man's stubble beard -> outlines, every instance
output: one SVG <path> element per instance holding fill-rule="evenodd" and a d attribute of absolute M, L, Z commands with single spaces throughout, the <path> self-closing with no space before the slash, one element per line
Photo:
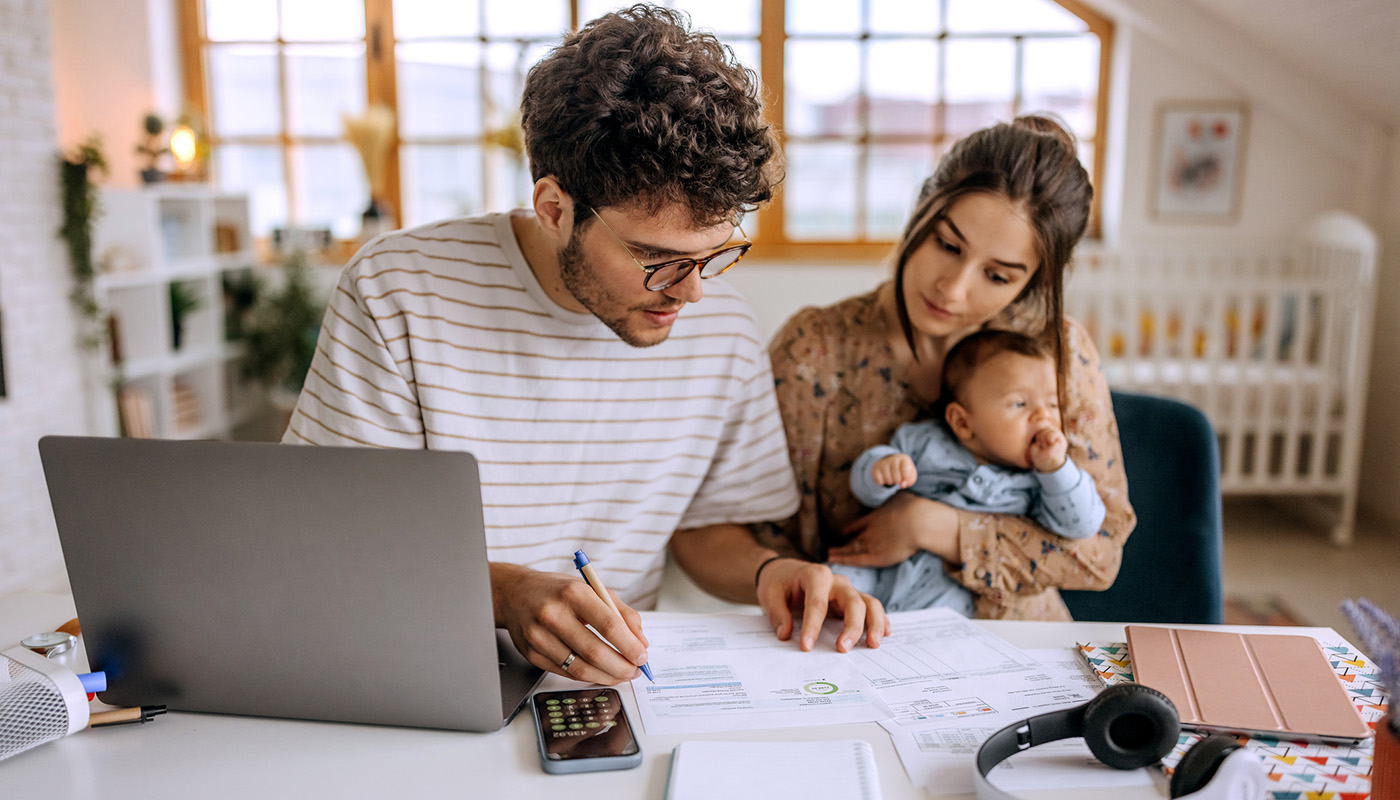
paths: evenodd
<path fill-rule="evenodd" d="M 667 303 L 654 308 L 646 306 L 629 307 L 626 302 L 612 294 L 586 264 L 577 229 L 574 229 L 568 242 L 557 254 L 561 279 L 572 296 L 625 343 L 635 348 L 644 348 L 661 344 L 669 335 L 669 329 L 656 331 L 660 337 L 654 339 L 644 338 L 629 326 L 632 311 L 645 309 L 654 311 L 673 310 L 679 307 L 673 303 Z M 664 294 L 656 293 L 658 297 L 670 301 Z"/>

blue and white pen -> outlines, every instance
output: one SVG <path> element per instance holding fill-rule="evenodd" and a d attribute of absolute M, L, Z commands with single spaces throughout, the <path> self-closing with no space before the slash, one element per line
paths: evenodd
<path fill-rule="evenodd" d="M 574 553 L 574 564 L 588 584 L 619 618 L 623 616 L 614 602 L 610 593 L 604 585 L 594 569 L 584 551 L 580 549 Z M 640 669 L 649 681 L 654 682 L 653 674 L 648 664 L 641 664 Z"/>

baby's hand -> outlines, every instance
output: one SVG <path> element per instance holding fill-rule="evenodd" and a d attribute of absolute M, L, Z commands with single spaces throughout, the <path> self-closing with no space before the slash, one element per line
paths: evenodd
<path fill-rule="evenodd" d="M 1067 442 L 1062 432 L 1054 428 L 1046 428 L 1036 433 L 1028 449 L 1030 461 L 1035 470 L 1042 473 L 1048 473 L 1056 471 L 1064 465 L 1066 458 Z"/>
<path fill-rule="evenodd" d="M 889 487 L 894 485 L 903 490 L 914 484 L 917 475 L 917 471 L 911 457 L 905 454 L 895 454 L 882 458 L 872 466 L 872 477 L 876 484 Z"/>

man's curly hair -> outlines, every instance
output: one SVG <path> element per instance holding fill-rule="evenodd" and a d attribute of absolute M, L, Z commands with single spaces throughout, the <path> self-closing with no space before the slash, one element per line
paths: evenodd
<path fill-rule="evenodd" d="M 731 50 L 709 34 L 690 32 L 683 13 L 640 3 L 597 19 L 570 35 L 527 73 L 521 105 L 522 124 L 533 180 L 553 175 L 576 203 L 575 225 L 587 224 L 579 210 L 640 202 L 652 214 L 671 202 L 684 204 L 696 229 L 737 221 L 738 213 L 750 211 L 769 199 L 781 177 L 774 135 L 763 118 L 756 75 L 737 63 Z"/>

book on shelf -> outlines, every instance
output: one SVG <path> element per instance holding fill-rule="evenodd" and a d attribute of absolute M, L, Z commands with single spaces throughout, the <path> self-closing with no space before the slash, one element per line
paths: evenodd
<path fill-rule="evenodd" d="M 118 408 L 123 436 L 133 438 L 154 438 L 154 413 L 149 392 L 141 388 L 130 386 L 123 386 L 118 391 Z"/>
<path fill-rule="evenodd" d="M 199 397 L 189 380 L 183 377 L 176 377 L 173 382 L 173 407 L 176 430 L 189 430 L 199 425 L 202 419 L 202 412 Z"/>

